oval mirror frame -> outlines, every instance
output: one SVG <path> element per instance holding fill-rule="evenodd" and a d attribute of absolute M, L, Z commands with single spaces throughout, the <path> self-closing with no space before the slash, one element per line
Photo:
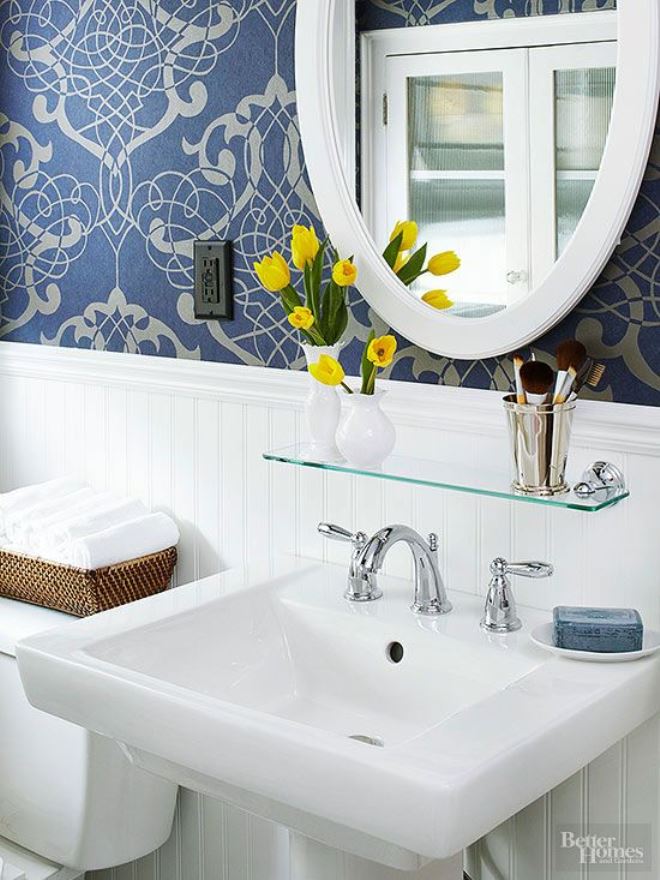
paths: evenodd
<path fill-rule="evenodd" d="M 514 351 L 545 333 L 570 312 L 594 283 L 619 242 L 635 202 L 647 165 L 655 127 L 660 79 L 660 3 L 656 0 L 618 0 L 617 81 L 609 133 L 594 190 L 571 240 L 544 281 L 519 302 L 498 313 L 483 318 L 465 319 L 437 312 L 413 297 L 386 265 L 365 224 L 346 177 L 342 136 L 338 131 L 333 84 L 333 58 L 349 64 L 346 44 L 338 45 L 337 19 L 354 0 L 298 0 L 295 52 L 298 113 L 307 169 L 324 226 L 341 255 L 353 254 L 358 267 L 360 292 L 381 318 L 410 341 L 431 352 L 458 359 L 490 357 Z"/>

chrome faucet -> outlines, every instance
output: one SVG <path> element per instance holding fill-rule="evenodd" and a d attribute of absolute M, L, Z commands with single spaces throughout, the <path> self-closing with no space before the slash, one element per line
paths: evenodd
<path fill-rule="evenodd" d="M 508 575 L 515 575 L 533 578 L 542 578 L 552 576 L 554 571 L 553 566 L 547 563 L 535 561 L 529 562 L 510 563 L 498 556 L 491 564 L 490 569 L 492 577 L 490 582 L 483 616 L 481 622 L 481 628 L 488 632 L 502 634 L 514 632 L 521 628 L 522 623 L 518 616 L 510 582 Z"/>
<path fill-rule="evenodd" d="M 437 534 L 430 534 L 427 542 L 418 532 L 404 525 L 394 525 L 383 528 L 368 539 L 363 532 L 352 533 L 338 526 L 320 522 L 318 531 L 326 537 L 352 543 L 353 549 L 349 571 L 347 588 L 344 595 L 349 601 L 363 602 L 378 599 L 383 595 L 378 585 L 377 576 L 391 547 L 400 542 L 407 544 L 413 554 L 415 589 L 411 611 L 423 615 L 437 615 L 449 612 L 452 607 L 447 598 L 437 559 Z"/>

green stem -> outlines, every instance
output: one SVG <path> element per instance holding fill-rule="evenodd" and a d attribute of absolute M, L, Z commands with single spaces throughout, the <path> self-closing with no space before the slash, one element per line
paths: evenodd
<path fill-rule="evenodd" d="M 314 344 L 321 346 L 328 346 L 325 340 L 317 328 L 312 325 L 305 333 L 311 338 Z"/>
<path fill-rule="evenodd" d="M 310 279 L 311 272 L 309 263 L 306 263 L 303 272 L 303 286 L 305 294 L 305 306 L 308 307 L 316 319 L 316 316 L 314 312 L 314 305 L 313 296 L 311 292 L 311 277 Z"/>
<path fill-rule="evenodd" d="M 370 380 L 369 389 L 369 394 L 373 395 L 375 391 L 375 387 L 378 367 L 374 364 Z"/>
<path fill-rule="evenodd" d="M 354 393 L 352 389 L 343 381 L 342 380 L 341 385 L 341 386 L 347 393 L 352 394 Z"/>
<path fill-rule="evenodd" d="M 361 393 L 367 395 L 371 395 L 374 393 L 376 376 L 377 371 L 377 367 L 374 363 L 372 366 L 371 372 L 364 376 L 362 384 Z"/>

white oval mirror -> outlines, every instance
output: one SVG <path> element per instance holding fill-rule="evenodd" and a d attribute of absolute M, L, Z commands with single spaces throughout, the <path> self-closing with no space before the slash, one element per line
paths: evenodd
<path fill-rule="evenodd" d="M 410 340 L 429 351 L 455 358 L 481 358 L 513 351 L 543 334 L 564 317 L 591 287 L 619 241 L 638 192 L 647 163 L 656 118 L 659 80 L 660 7 L 657 0 L 619 0 L 618 10 L 373 31 L 360 34 L 360 150 L 355 150 L 355 0 L 298 0 L 296 42 L 296 73 L 299 116 L 307 165 L 323 222 L 339 252 L 355 254 L 362 295 L 384 320 Z M 418 241 L 403 259 L 427 243 L 427 255 L 454 250 L 462 261 L 458 270 L 442 276 L 427 272 L 412 280 L 395 274 L 383 257 L 394 224 L 403 218 L 417 223 Z M 446 289 L 449 307 L 435 309 L 424 295 L 437 288 Z M 360 155 L 360 195 L 356 197 L 355 154 Z"/>

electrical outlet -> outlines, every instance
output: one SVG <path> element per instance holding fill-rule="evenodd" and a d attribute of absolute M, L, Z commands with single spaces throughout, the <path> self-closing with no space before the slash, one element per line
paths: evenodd
<path fill-rule="evenodd" d="M 197 319 L 229 319 L 233 318 L 232 261 L 231 241 L 196 241 L 193 248 L 194 254 L 195 287 L 194 294 L 194 314 Z"/>

